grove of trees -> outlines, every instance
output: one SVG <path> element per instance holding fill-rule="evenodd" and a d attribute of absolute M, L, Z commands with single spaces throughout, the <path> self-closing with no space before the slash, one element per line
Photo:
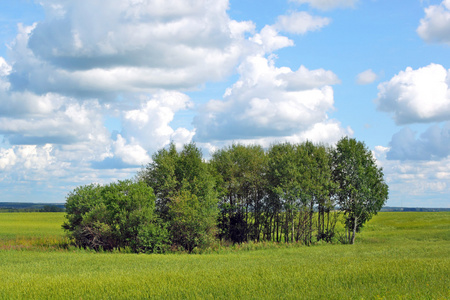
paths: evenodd
<path fill-rule="evenodd" d="M 372 154 L 362 142 L 346 137 L 340 140 L 334 148 L 308 142 L 297 144 L 286 143 L 274 144 L 265 150 L 261 146 L 236 144 L 217 150 L 209 161 L 204 160 L 200 149 L 193 143 L 186 145 L 178 152 L 174 144 L 154 154 L 152 162 L 143 168 L 134 181 L 121 181 L 106 186 L 90 185 L 77 188 L 68 195 L 66 204 L 67 220 L 63 226 L 80 247 L 110 249 L 128 247 L 136 252 L 163 252 L 169 249 L 192 252 L 195 248 L 203 248 L 215 242 L 241 243 L 250 241 L 297 242 L 307 245 L 320 241 L 331 242 L 354 243 L 356 234 L 368 220 L 381 209 L 388 197 L 388 187 L 384 180 L 382 169 L 378 167 Z M 343 220 L 345 233 L 337 231 L 338 220 Z"/>

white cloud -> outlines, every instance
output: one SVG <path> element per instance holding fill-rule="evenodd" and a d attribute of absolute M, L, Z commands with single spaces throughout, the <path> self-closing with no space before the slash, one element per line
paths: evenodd
<path fill-rule="evenodd" d="M 9 171 L 13 168 L 16 172 L 21 173 L 21 177 L 27 177 L 32 180 L 42 180 L 46 178 L 38 178 L 35 171 L 40 172 L 46 169 L 57 173 L 58 166 L 55 164 L 56 160 L 54 154 L 54 150 L 53 145 L 47 144 L 42 146 L 30 145 L 13 146 L 12 148 L 6 149 L 0 148 L 0 170 L 5 170 Z M 63 168 L 65 165 L 59 165 L 59 168 Z"/>
<path fill-rule="evenodd" d="M 204 149 L 205 149 L 210 156 L 219 149 L 236 143 L 246 145 L 260 145 L 265 148 L 269 148 L 273 144 L 286 142 L 295 143 L 301 143 L 307 141 L 311 141 L 315 143 L 321 143 L 327 145 L 337 144 L 335 143 L 344 136 L 352 136 L 354 133 L 350 127 L 344 128 L 342 127 L 341 123 L 335 120 L 329 120 L 320 123 L 316 123 L 306 130 L 291 135 L 281 136 L 273 136 L 259 137 L 236 138 L 217 141 L 216 139 L 213 143 L 205 142 L 200 142 L 196 144 Z"/>
<path fill-rule="evenodd" d="M 420 20 L 420 24 L 417 30 L 418 35 L 427 42 L 432 42 L 450 44 L 450 0 L 445 0 L 439 5 L 431 5 L 425 9 L 425 17 Z"/>
<path fill-rule="evenodd" d="M 119 134 L 116 141 L 113 144 L 114 152 L 115 156 L 119 157 L 122 161 L 126 163 L 126 164 L 139 166 L 144 165 L 150 162 L 150 158 L 146 150 L 137 144 L 129 145 L 131 144 L 126 144 L 126 140 Z"/>
<path fill-rule="evenodd" d="M 356 78 L 357 83 L 361 85 L 364 85 L 373 83 L 378 77 L 376 73 L 375 73 L 370 69 L 368 69 L 358 74 Z"/>
<path fill-rule="evenodd" d="M 250 41 L 261 47 L 260 54 L 270 53 L 279 49 L 295 45 L 294 44 L 293 41 L 284 36 L 280 36 L 277 30 L 272 26 L 266 25 L 261 31 L 250 38 Z"/>
<path fill-rule="evenodd" d="M 273 59 L 269 59 L 259 56 L 253 56 L 246 59 L 239 67 L 240 78 L 225 94 L 223 100 L 211 100 L 203 109 L 202 113 L 196 117 L 194 123 L 197 127 L 196 140 L 202 141 L 211 140 L 251 140 L 266 139 L 271 140 L 293 136 L 299 139 L 306 138 L 315 140 L 318 136 L 323 135 L 323 139 L 330 140 L 328 134 L 320 130 L 328 130 L 331 126 L 336 133 L 336 123 L 328 121 L 327 112 L 333 109 L 333 90 L 330 85 L 339 82 L 337 76 L 331 72 L 320 69 L 311 71 L 302 66 L 296 72 L 286 67 L 279 68 L 275 67 Z M 341 133 L 345 130 L 337 130 Z"/>
<path fill-rule="evenodd" d="M 416 138 L 416 133 L 407 127 L 395 134 L 394 134 L 390 143 L 390 149 L 387 153 L 387 158 L 393 160 L 438 160 L 450 156 L 450 122 L 445 122 L 442 128 L 438 125 L 434 125 L 428 128 L 425 132 L 421 134 L 419 138 Z"/>
<path fill-rule="evenodd" d="M 160 92 L 149 99 L 144 97 L 140 108 L 123 112 L 122 120 L 123 126 L 122 134 L 124 138 L 134 144 L 139 145 L 145 149 L 150 153 L 154 152 L 168 144 L 172 141 L 175 143 L 189 143 L 195 133 L 195 131 L 184 128 L 173 129 L 170 124 L 174 119 L 176 112 L 188 109 L 192 106 L 192 102 L 187 95 L 177 92 Z"/>
<path fill-rule="evenodd" d="M 292 2 L 296 2 L 300 4 L 308 3 L 310 5 L 315 8 L 316 8 L 323 10 L 328 10 L 340 7 L 354 7 L 354 5 L 359 1 L 357 0 L 289 0 Z"/>
<path fill-rule="evenodd" d="M 0 93 L 2 90 L 4 91 L 8 90 L 10 86 L 10 85 L 6 78 L 10 73 L 12 69 L 10 65 L 7 63 L 3 57 L 0 57 Z"/>
<path fill-rule="evenodd" d="M 9 75 L 12 69 L 10 65 L 8 65 L 8 64 L 3 57 L 0 57 L 0 77 L 3 77 Z"/>
<path fill-rule="evenodd" d="M 0 170 L 3 170 L 9 167 L 14 165 L 16 162 L 17 157 L 13 149 L 1 149 L 0 147 Z"/>
<path fill-rule="evenodd" d="M 49 92 L 77 95 L 94 95 L 121 92 L 153 92 L 161 88 L 167 89 L 192 88 L 211 80 L 219 80 L 230 74 L 240 59 L 252 44 L 245 38 L 245 34 L 254 30 L 254 25 L 250 22 L 239 22 L 230 19 L 226 12 L 229 2 L 225 0 L 214 1 L 200 0 L 186 2 L 178 0 L 166 1 L 123 1 L 119 3 L 108 1 L 48 1 L 41 1 L 47 11 L 47 19 L 30 27 L 20 26 L 17 38 L 10 46 L 15 69 L 11 81 L 12 86 L 18 89 L 27 89 L 38 93 Z"/>
<path fill-rule="evenodd" d="M 305 12 L 294 12 L 288 15 L 279 16 L 277 23 L 273 26 L 281 31 L 297 34 L 304 34 L 310 31 L 316 31 L 322 28 L 330 23 L 331 21 L 329 18 L 313 16 Z"/>
<path fill-rule="evenodd" d="M 45 201 L 62 201 L 67 192 L 76 186 L 93 182 L 104 183 L 133 176 L 139 166 L 150 161 L 152 153 L 173 141 L 178 147 L 195 139 L 212 150 L 233 140 L 244 142 L 252 141 L 266 145 L 281 140 L 296 142 L 308 140 L 333 143 L 343 135 L 351 134 L 351 128 L 343 128 L 338 121 L 328 119 L 327 112 L 333 109 L 333 85 L 340 82 L 333 72 L 322 69 L 310 70 L 303 66 L 296 70 L 275 67 L 273 52 L 295 44 L 281 32 L 300 34 L 324 28 L 331 20 L 301 12 L 295 12 L 278 18 L 276 24 L 264 26 L 258 33 L 253 22 L 231 20 L 227 13 L 228 0 L 173 0 L 117 1 L 95 0 L 40 0 L 46 14 L 44 20 L 28 26 L 19 23 L 16 37 L 8 46 L 8 61 L 0 57 L 0 188 L 12 186 L 18 190 L 3 196 L 9 199 L 20 194 L 22 200 L 28 200 L 29 195 L 38 191 L 51 194 Z M 207 82 L 225 79 L 237 69 L 241 77 L 224 95 L 223 101 L 211 101 L 204 108 L 194 126 L 177 121 L 177 114 L 193 115 L 194 102 L 184 92 L 203 87 Z M 107 125 L 112 118 L 114 123 L 113 129 Z"/>
<path fill-rule="evenodd" d="M 450 207 L 447 196 L 450 194 L 450 156 L 445 157 L 435 161 L 419 160 L 408 160 L 402 161 L 398 160 L 386 159 L 386 155 L 392 150 L 390 148 L 378 146 L 374 152 L 379 164 L 383 167 L 385 178 L 390 190 L 390 200 L 388 200 L 388 205 L 393 206 L 420 207 Z"/>
<path fill-rule="evenodd" d="M 443 66 L 436 64 L 430 64 L 428 66 L 414 70 L 409 67 L 405 70 L 394 76 L 390 81 L 381 83 L 378 87 L 379 92 L 376 102 L 380 110 L 392 113 L 397 124 L 405 124 L 419 122 L 429 122 L 450 120 L 450 70 L 446 70 Z"/>
<path fill-rule="evenodd" d="M 71 99 L 54 93 L 49 93 L 41 95 L 37 95 L 27 91 L 22 92 L 0 93 L 0 116 L 18 117 L 41 116 L 46 116 L 55 112 L 62 108 L 64 104 L 69 102 L 76 103 L 75 99 Z"/>
<path fill-rule="evenodd" d="M 104 128 L 101 113 L 101 108 L 96 101 L 86 101 L 80 104 L 75 100 L 52 94 L 39 96 L 26 92 L 22 93 L 12 94 L 10 98 L 6 98 L 6 104 L 0 111 L 0 134 L 3 134 L 10 144 L 44 144 L 48 143 L 67 144 L 73 144 L 82 142 L 97 141 L 104 141 L 108 135 L 106 128 Z"/>

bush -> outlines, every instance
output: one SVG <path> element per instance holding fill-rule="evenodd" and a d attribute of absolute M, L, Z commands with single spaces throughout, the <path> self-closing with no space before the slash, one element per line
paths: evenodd
<path fill-rule="evenodd" d="M 120 181 L 103 186 L 93 184 L 76 188 L 73 192 L 69 193 L 66 203 L 66 217 L 67 221 L 63 224 L 63 228 L 68 231 L 70 237 L 74 239 L 77 246 L 85 248 L 110 250 L 129 247 L 134 252 L 163 252 L 168 236 L 167 231 L 155 215 L 155 197 L 152 189 L 142 182 Z"/>
<path fill-rule="evenodd" d="M 207 206 L 208 203 L 200 202 L 198 197 L 192 194 L 188 191 L 183 191 L 180 195 L 174 198 L 170 205 L 171 220 L 170 227 L 171 242 L 175 245 L 181 246 L 190 253 L 197 247 L 203 248 L 209 245 L 214 238 L 216 232 L 215 221 L 215 214 L 211 214 L 212 208 Z"/>

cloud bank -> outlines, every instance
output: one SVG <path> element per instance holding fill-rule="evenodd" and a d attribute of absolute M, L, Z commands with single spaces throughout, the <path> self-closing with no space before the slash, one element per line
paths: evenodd
<path fill-rule="evenodd" d="M 138 168 L 150 162 L 153 153 L 173 141 L 178 147 L 193 140 L 206 150 L 212 150 L 230 142 L 257 143 L 267 146 L 274 141 L 300 141 L 309 140 L 332 143 L 343 135 L 352 134 L 351 128 L 343 128 L 339 121 L 327 117 L 334 108 L 333 85 L 340 83 L 336 73 L 322 69 L 310 70 L 303 65 L 296 70 L 276 65 L 276 50 L 294 46 L 294 41 L 282 34 L 301 35 L 319 31 L 331 23 L 331 19 L 304 12 L 291 11 L 276 18 L 274 24 L 268 24 L 257 30 L 253 21 L 235 21 L 228 14 L 229 1 L 192 0 L 146 1 L 125 0 L 118 2 L 99 0 L 89 1 L 43 0 L 39 3 L 45 11 L 45 20 L 31 24 L 18 24 L 16 38 L 8 43 L 8 60 L 0 58 L 0 186 L 5 187 L 13 183 L 18 189 L 4 197 L 12 197 L 27 187 L 42 191 L 58 187 L 53 197 L 62 198 L 73 186 L 93 182 L 103 183 L 133 175 Z M 210 82 L 225 82 L 236 73 L 239 78 L 228 87 L 222 99 L 200 103 L 188 94 L 202 89 Z M 177 121 L 181 114 L 188 122 Z"/>
<path fill-rule="evenodd" d="M 277 68 L 274 64 L 274 60 L 259 56 L 253 56 L 247 58 L 239 67 L 240 79 L 226 91 L 222 100 L 212 100 L 203 107 L 202 112 L 194 121 L 197 129 L 196 138 L 200 141 L 242 140 L 269 137 L 280 139 L 312 131 L 320 125 L 326 133 L 328 126 L 334 127 L 336 122 L 329 122 L 327 112 L 333 109 L 334 102 L 332 85 L 340 82 L 337 76 L 332 72 L 321 69 L 315 70 L 309 70 L 303 66 L 294 71 L 287 67 Z M 337 131 L 332 130 L 328 132 L 335 132 L 337 136 L 327 136 L 324 142 L 333 142 L 347 132 L 344 128 Z M 313 136 L 312 140 L 317 140 L 318 136 Z"/>

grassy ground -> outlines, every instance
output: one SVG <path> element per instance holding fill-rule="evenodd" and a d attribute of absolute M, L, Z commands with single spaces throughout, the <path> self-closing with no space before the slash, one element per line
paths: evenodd
<path fill-rule="evenodd" d="M 17 248 L 21 250 L 0 250 L 0 299 L 102 299 L 145 298 L 190 299 L 194 298 L 245 299 L 273 298 L 296 299 L 450 299 L 450 213 L 401 213 L 386 212 L 374 217 L 358 237 L 356 245 L 318 245 L 310 247 L 283 247 L 254 251 L 223 251 L 219 253 L 196 255 L 143 255 L 116 253 L 97 253 L 75 250 L 60 250 L 51 247 L 45 251 L 40 248 Z M 24 228 L 14 227 L 2 213 L 0 219 L 0 240 L 7 236 L 13 241 L 12 232 L 25 238 L 34 235 Z M 49 227 L 43 227 L 39 236 L 45 238 L 45 232 L 57 238 L 63 214 L 47 214 Z M 19 218 L 39 218 L 43 214 L 30 214 Z M 10 224 L 9 230 L 4 224 Z"/>
<path fill-rule="evenodd" d="M 12 250 L 23 249 L 45 250 L 51 248 L 57 247 L 62 243 L 67 242 L 64 232 L 61 228 L 61 226 L 64 221 L 64 213 L 0 213 L 0 250 Z"/>

